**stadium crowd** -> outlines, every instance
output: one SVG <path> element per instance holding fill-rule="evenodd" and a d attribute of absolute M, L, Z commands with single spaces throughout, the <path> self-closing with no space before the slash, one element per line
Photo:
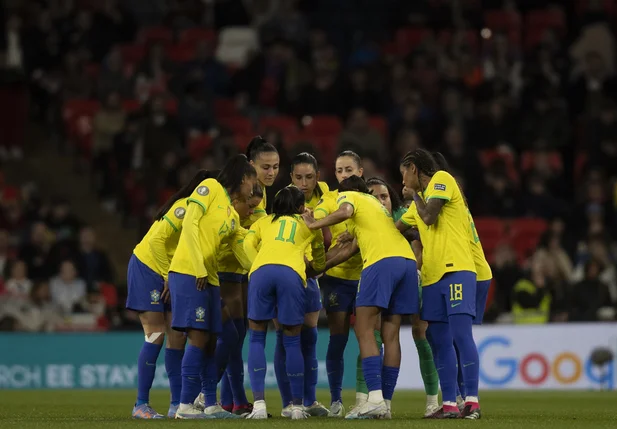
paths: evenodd
<path fill-rule="evenodd" d="M 616 242 L 617 220 L 617 81 L 615 74 L 614 2 L 607 1 L 484 0 L 362 1 L 194 0 L 126 1 L 30 0 L 6 3 L 0 41 L 3 54 L 0 92 L 14 104 L 1 106 L 0 123 L 7 137 L 0 140 L 0 157 L 6 162 L 17 162 L 28 150 L 22 146 L 24 121 L 14 119 L 24 99 L 29 99 L 29 119 L 47 128 L 50 144 L 74 154 L 82 173 L 90 174 L 103 206 L 124 216 L 128 226 L 139 225 L 140 235 L 147 228 L 155 209 L 199 168 L 218 169 L 232 153 L 243 152 L 251 137 L 259 132 L 279 149 L 282 167 L 272 193 L 289 183 L 289 159 L 301 151 L 313 152 L 320 162 L 322 179 L 333 180 L 333 159 L 338 152 L 351 148 L 363 157 L 365 177 L 382 176 L 394 185 L 399 184 L 398 163 L 404 153 L 419 146 L 444 153 L 465 191 L 495 277 L 485 321 L 508 322 L 515 308 L 536 308 L 547 313 L 541 322 L 614 320 L 617 302 Z M 112 272 L 107 256 L 97 249 L 94 230 L 73 217 L 66 200 L 41 201 L 32 187 L 2 184 L 0 196 L 0 324 L 3 329 L 61 329 L 73 313 L 72 326 L 79 326 L 81 314 L 101 329 L 131 325 L 112 284 L 123 285 L 125 275 Z"/>

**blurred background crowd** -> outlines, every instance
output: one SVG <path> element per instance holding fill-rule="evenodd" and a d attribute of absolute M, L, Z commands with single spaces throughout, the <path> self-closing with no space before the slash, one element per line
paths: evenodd
<path fill-rule="evenodd" d="M 463 186 L 494 275 L 485 321 L 517 323 L 517 311 L 534 310 L 539 316 L 536 323 L 614 320 L 617 307 L 616 239 L 617 225 L 617 94 L 615 30 L 617 4 L 605 0 L 3 0 L 0 35 L 0 330 L 130 329 L 138 326 L 124 307 L 126 262 L 134 245 L 148 227 L 154 210 L 199 168 L 216 169 L 233 153 L 243 152 L 251 137 L 259 132 L 280 149 L 281 171 L 272 192 L 289 183 L 289 160 L 302 150 L 314 153 L 321 165 L 321 178 L 332 184 L 334 158 L 339 151 L 350 148 L 363 156 L 365 177 L 382 176 L 400 190 L 398 163 L 404 153 L 418 147 L 442 151 Z M 33 180 L 26 171 L 46 172 L 49 179 Z M 72 187 L 85 186 L 88 192 L 76 200 Z"/>

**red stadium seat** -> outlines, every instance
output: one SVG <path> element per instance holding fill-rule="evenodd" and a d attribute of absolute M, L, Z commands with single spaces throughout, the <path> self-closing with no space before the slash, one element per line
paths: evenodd
<path fill-rule="evenodd" d="M 237 149 L 242 153 L 245 153 L 248 146 L 248 145 L 254 136 L 254 134 L 249 133 L 245 134 L 237 133 L 235 135 L 234 133 L 234 138 L 236 145 Z"/>
<path fill-rule="evenodd" d="M 214 113 L 217 119 L 228 117 L 239 116 L 239 113 L 237 109 L 236 104 L 234 99 L 220 98 L 214 99 Z"/>
<path fill-rule="evenodd" d="M 214 42 L 216 39 L 216 33 L 212 30 L 201 28 L 196 27 L 187 29 L 181 32 L 178 41 L 183 44 L 188 45 L 193 47 L 202 41 Z"/>
<path fill-rule="evenodd" d="M 93 116 L 98 111 L 100 107 L 100 103 L 96 100 L 90 99 L 69 99 L 64 103 L 63 110 L 63 118 L 66 122 L 71 119 L 77 115 L 88 115 Z"/>
<path fill-rule="evenodd" d="M 423 42 L 431 37 L 433 34 L 430 29 L 422 27 L 408 27 L 399 29 L 396 33 L 395 38 L 396 47 L 399 55 L 407 55 Z"/>
<path fill-rule="evenodd" d="M 270 128 L 275 129 L 286 135 L 292 135 L 298 133 L 298 122 L 295 118 L 287 116 L 270 116 L 266 117 L 262 117 L 259 121 L 259 125 L 258 128 L 260 133 L 262 133 L 266 130 Z"/>
<path fill-rule="evenodd" d="M 389 139 L 388 138 L 388 124 L 384 117 L 378 116 L 372 116 L 369 118 L 369 122 L 372 127 L 376 129 L 381 133 L 385 140 Z"/>
<path fill-rule="evenodd" d="M 218 122 L 222 126 L 227 128 L 234 134 L 242 134 L 246 135 L 250 134 L 254 131 L 252 122 L 248 118 L 241 116 L 230 117 L 220 118 Z"/>
<path fill-rule="evenodd" d="M 495 150 L 484 150 L 480 152 L 480 159 L 484 167 L 485 168 L 489 168 L 494 162 L 501 161 L 505 164 L 506 170 L 509 178 L 516 183 L 520 182 L 515 162 L 514 154 L 506 152 L 502 152 Z"/>
<path fill-rule="evenodd" d="M 533 169 L 536 164 L 540 159 L 542 157 L 547 157 L 546 161 L 549 165 L 553 171 L 563 171 L 563 164 L 560 152 L 554 151 L 546 153 L 539 153 L 532 151 L 526 151 L 522 153 L 521 162 L 521 168 L 523 172 Z"/>
<path fill-rule="evenodd" d="M 308 116 L 305 117 L 301 120 L 304 126 L 304 131 L 308 134 L 319 136 L 329 136 L 334 135 L 338 136 L 343 128 L 341 121 L 338 117 L 327 115 L 317 115 L 312 117 Z"/>
<path fill-rule="evenodd" d="M 188 152 L 191 159 L 196 160 L 200 160 L 212 146 L 212 138 L 206 134 L 202 134 L 194 138 L 190 139 L 188 146 Z"/>
<path fill-rule="evenodd" d="M 171 97 L 167 99 L 165 103 L 166 111 L 171 115 L 176 115 L 178 110 L 178 103 L 176 99 Z"/>
<path fill-rule="evenodd" d="M 490 30 L 510 33 L 512 31 L 520 32 L 521 28 L 521 17 L 519 12 L 499 10 L 489 10 L 484 13 L 484 20 L 486 27 L 492 29 Z"/>
<path fill-rule="evenodd" d="M 144 27 L 139 33 L 137 39 L 139 43 L 143 44 L 147 44 L 155 42 L 161 42 L 165 44 L 170 44 L 173 40 L 173 34 L 171 30 L 167 27 L 162 26 Z"/>
<path fill-rule="evenodd" d="M 165 52 L 167 57 L 170 61 L 177 62 L 189 62 L 195 58 L 195 50 L 193 46 L 182 44 L 176 45 L 170 45 L 166 47 Z"/>
<path fill-rule="evenodd" d="M 483 243 L 490 238 L 491 239 L 502 240 L 505 234 L 505 226 L 502 220 L 498 218 L 479 217 L 474 219 L 474 223 L 479 237 L 482 243 Z"/>
<path fill-rule="evenodd" d="M 536 244 L 540 236 L 546 231 L 547 227 L 547 223 L 544 219 L 534 218 L 520 218 L 514 220 L 510 227 L 510 235 L 516 239 L 521 236 L 528 237 L 531 241 L 532 238 L 536 240 Z"/>
<path fill-rule="evenodd" d="M 135 99 L 126 99 L 122 101 L 122 105 L 123 109 L 124 110 L 128 113 L 132 113 L 138 111 L 141 107 L 141 105 L 139 101 Z"/>
<path fill-rule="evenodd" d="M 124 45 L 120 45 L 119 48 L 124 63 L 129 64 L 135 64 L 140 62 L 145 56 L 145 50 L 144 46 L 135 44 L 126 44 Z"/>

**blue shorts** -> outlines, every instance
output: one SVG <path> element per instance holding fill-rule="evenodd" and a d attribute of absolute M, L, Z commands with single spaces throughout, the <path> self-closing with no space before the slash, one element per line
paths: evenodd
<path fill-rule="evenodd" d="M 246 275 L 237 273 L 221 272 L 218 273 L 219 281 L 222 283 L 236 283 L 240 284 L 245 281 L 246 281 Z"/>
<path fill-rule="evenodd" d="M 438 282 L 428 286 L 424 286 L 422 292 L 423 301 L 421 319 L 430 322 L 448 322 L 448 316 L 456 314 L 468 314 L 475 318 L 476 312 L 476 274 L 469 271 L 448 272 Z"/>
<path fill-rule="evenodd" d="M 418 279 L 415 261 L 401 257 L 390 257 L 381 260 L 363 269 L 358 287 L 356 299 L 356 307 L 378 307 L 383 309 L 384 314 L 402 315 L 419 313 Z"/>
<path fill-rule="evenodd" d="M 179 331 L 185 331 L 189 329 L 208 331 L 214 333 L 220 333 L 222 330 L 222 319 L 220 289 L 219 287 L 208 284 L 205 289 L 199 291 L 196 287 L 196 278 L 193 276 L 174 272 L 170 272 L 168 280 L 172 303 L 172 328 Z"/>
<path fill-rule="evenodd" d="M 477 281 L 476 284 L 476 315 L 473 321 L 473 325 L 481 325 L 483 321 L 484 314 L 490 286 L 492 280 L 490 278 L 489 280 Z"/>
<path fill-rule="evenodd" d="M 320 287 L 317 279 L 309 278 L 306 283 L 305 313 L 311 313 L 320 311 L 322 307 Z"/>
<path fill-rule="evenodd" d="M 269 264 L 261 267 L 252 273 L 249 280 L 248 297 L 248 319 L 256 321 L 263 321 L 277 318 L 281 325 L 295 326 L 303 324 L 305 313 L 306 289 L 300 276 L 292 269 L 283 265 Z"/>
<path fill-rule="evenodd" d="M 324 307 L 327 313 L 344 312 L 351 314 L 354 310 L 358 285 L 358 281 L 354 280 L 347 280 L 325 275 L 320 279 L 320 285 L 324 293 Z"/>
<path fill-rule="evenodd" d="M 128 291 L 126 303 L 126 308 L 140 312 L 160 312 L 171 311 L 171 304 L 164 304 L 161 297 L 164 287 L 164 278 L 143 263 L 133 254 L 130 259 L 127 274 L 127 283 Z"/>

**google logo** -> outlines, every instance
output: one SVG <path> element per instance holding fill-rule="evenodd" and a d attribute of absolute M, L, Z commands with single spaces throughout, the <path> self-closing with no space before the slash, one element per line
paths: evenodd
<path fill-rule="evenodd" d="M 614 370 L 613 365 L 609 365 L 608 370 L 601 374 L 595 369 L 590 359 L 583 360 L 576 354 L 569 352 L 562 352 L 551 360 L 542 354 L 533 352 L 520 357 L 511 356 L 495 358 L 493 368 L 503 369 L 498 377 L 494 373 L 498 372 L 493 369 L 489 375 L 486 371 L 486 365 L 480 365 L 480 379 L 484 384 L 497 387 L 506 385 L 512 381 L 518 374 L 524 383 L 531 386 L 538 386 L 547 382 L 550 377 L 560 384 L 565 385 L 576 383 L 581 377 L 586 377 L 592 384 L 605 385 L 610 389 L 614 389 Z M 494 352 L 496 348 L 507 350 L 510 346 L 510 340 L 502 336 L 492 336 L 485 339 L 477 345 L 481 363 L 485 363 L 483 356 L 490 350 Z"/>

